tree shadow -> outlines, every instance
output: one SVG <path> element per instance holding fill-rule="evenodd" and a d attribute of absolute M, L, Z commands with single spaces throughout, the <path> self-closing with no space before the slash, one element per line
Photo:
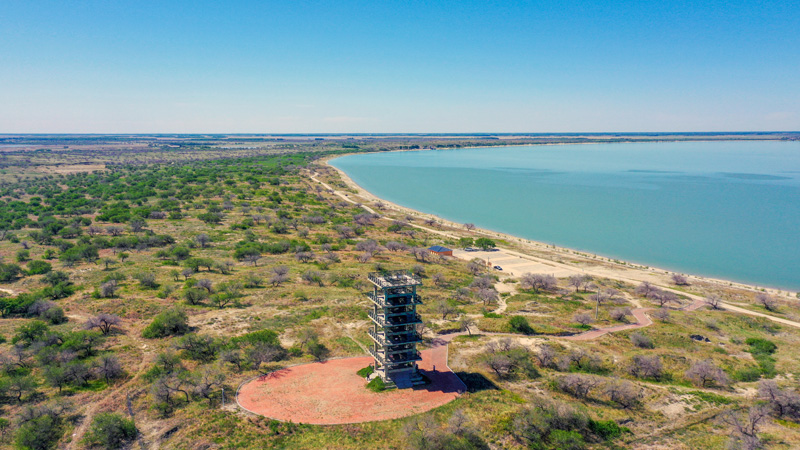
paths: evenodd
<path fill-rule="evenodd" d="M 480 373 L 466 372 L 454 372 L 458 377 L 467 387 L 467 392 L 471 393 L 489 390 L 499 390 L 499 387 L 493 382 Z"/>

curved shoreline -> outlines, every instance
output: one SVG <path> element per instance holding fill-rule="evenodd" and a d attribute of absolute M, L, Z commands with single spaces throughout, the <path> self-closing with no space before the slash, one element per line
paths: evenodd
<path fill-rule="evenodd" d="M 737 281 L 714 277 L 683 273 L 654 266 L 631 262 L 587 252 L 528 239 L 488 229 L 476 227 L 469 234 L 478 234 L 503 240 L 521 247 L 521 254 L 529 256 L 528 251 L 551 253 L 561 257 L 575 258 L 579 257 L 585 259 L 589 263 L 598 261 L 615 267 L 621 271 L 636 271 L 642 274 L 668 276 L 675 274 L 683 275 L 692 280 L 710 283 L 717 285 L 721 288 L 734 288 L 743 289 L 754 293 L 765 292 L 778 296 L 783 300 L 798 300 L 798 292 L 782 288 L 759 286 Z M 336 171 L 346 186 L 355 191 L 357 195 L 367 201 L 376 202 L 381 202 L 396 211 L 423 219 L 433 219 L 442 224 L 457 229 L 463 229 L 463 224 L 454 222 L 435 215 L 415 210 L 381 198 L 368 191 L 354 181 L 342 170 L 328 163 L 333 159 L 353 154 L 365 154 L 363 153 L 351 153 L 323 157 L 317 161 Z M 426 151 L 423 149 L 395 150 L 398 151 Z"/>

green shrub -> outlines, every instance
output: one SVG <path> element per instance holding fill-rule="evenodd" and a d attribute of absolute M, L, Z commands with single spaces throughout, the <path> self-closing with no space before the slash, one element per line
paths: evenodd
<path fill-rule="evenodd" d="M 188 320 L 186 313 L 182 310 L 178 309 L 171 309 L 161 313 L 154 317 L 153 321 L 142 331 L 142 336 L 146 338 L 159 338 L 174 335 L 182 335 L 189 331 Z"/>
<path fill-rule="evenodd" d="M 495 318 L 495 319 L 504 317 L 500 314 L 499 314 L 492 312 L 486 312 L 482 315 L 486 318 Z"/>
<path fill-rule="evenodd" d="M 749 338 L 744 342 L 751 347 L 750 352 L 755 356 L 756 354 L 769 355 L 773 354 L 777 349 L 777 345 L 771 341 L 765 339 L 759 338 Z"/>
<path fill-rule="evenodd" d="M 386 390 L 386 386 L 384 382 L 381 377 L 376 377 L 367 384 L 367 388 L 373 391 L 374 392 L 380 392 Z"/>
<path fill-rule="evenodd" d="M 30 261 L 27 265 L 27 272 L 29 275 L 44 274 L 49 273 L 52 269 L 51 264 L 45 261 L 39 260 Z"/>
<path fill-rule="evenodd" d="M 357 375 L 363 378 L 365 378 L 374 373 L 374 367 L 371 365 L 368 366 L 363 368 L 358 371 L 357 370 Z"/>
<path fill-rule="evenodd" d="M 619 436 L 624 432 L 630 432 L 630 430 L 625 427 L 620 427 L 617 423 L 612 420 L 602 421 L 589 420 L 588 427 L 593 433 L 606 440 L 610 440 Z"/>
<path fill-rule="evenodd" d="M 757 381 L 761 376 L 762 370 L 756 367 L 748 367 L 736 371 L 733 375 L 734 380 L 742 382 L 750 382 Z"/>
<path fill-rule="evenodd" d="M 587 447 L 582 435 L 578 431 L 553 430 L 548 437 L 550 448 L 561 450 L 581 450 Z"/>
<path fill-rule="evenodd" d="M 234 344 L 248 344 L 265 343 L 273 345 L 280 345 L 280 341 L 278 339 L 278 334 L 274 331 L 265 329 L 263 330 L 257 331 L 233 338 L 231 341 Z"/>
<path fill-rule="evenodd" d="M 9 264 L 0 264 L 0 282 L 11 282 L 17 279 L 20 274 L 22 273 L 22 269 L 18 265 L 9 263 Z"/>
<path fill-rule="evenodd" d="M 509 321 L 509 325 L 512 331 L 519 332 L 526 334 L 531 334 L 535 332 L 531 327 L 527 320 L 524 316 L 512 316 Z"/>
<path fill-rule="evenodd" d="M 115 413 L 99 413 L 94 419 L 89 430 L 84 438 L 84 442 L 90 446 L 98 446 L 107 449 L 117 449 L 122 448 L 128 442 L 133 440 L 137 434 L 136 428 L 132 420 L 125 419 L 122 415 Z"/>
<path fill-rule="evenodd" d="M 43 450 L 55 449 L 57 443 L 63 434 L 63 427 L 60 419 L 51 414 L 44 414 L 27 421 L 19 427 L 15 435 L 15 441 L 16 447 L 20 449 Z"/>

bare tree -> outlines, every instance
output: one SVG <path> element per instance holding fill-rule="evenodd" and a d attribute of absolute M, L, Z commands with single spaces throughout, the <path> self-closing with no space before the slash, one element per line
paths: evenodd
<path fill-rule="evenodd" d="M 313 252 L 307 251 L 302 251 L 295 254 L 295 258 L 303 263 L 307 263 L 312 260 L 313 260 L 315 256 Z"/>
<path fill-rule="evenodd" d="M 194 274 L 194 270 L 190 268 L 186 268 L 181 271 L 181 275 L 185 278 L 183 279 L 186 280 Z"/>
<path fill-rule="evenodd" d="M 113 355 L 105 355 L 100 357 L 96 360 L 94 369 L 98 376 L 102 377 L 108 385 L 112 379 L 120 378 L 124 373 L 122 366 L 117 357 Z"/>
<path fill-rule="evenodd" d="M 337 227 L 337 231 L 342 238 L 349 239 L 353 237 L 354 235 L 354 231 L 351 227 L 342 225 Z"/>
<path fill-rule="evenodd" d="M 638 332 L 633 332 L 630 336 L 631 343 L 637 347 L 650 349 L 654 348 L 653 342 L 649 337 Z"/>
<path fill-rule="evenodd" d="M 725 386 L 729 383 L 729 378 L 725 372 L 711 361 L 709 360 L 702 360 L 694 363 L 685 373 L 685 377 L 694 384 L 700 387 L 704 387 L 716 385 Z"/>
<path fill-rule="evenodd" d="M 276 266 L 271 269 L 272 274 L 269 281 L 273 286 L 278 286 L 283 283 L 289 280 L 289 275 L 288 277 L 289 269 L 287 266 Z"/>
<path fill-rule="evenodd" d="M 609 400 L 620 405 L 622 408 L 627 409 L 637 405 L 642 396 L 642 390 L 633 383 L 627 381 L 613 380 L 604 385 L 602 392 L 606 396 L 607 396 Z"/>
<path fill-rule="evenodd" d="M 374 240 L 370 239 L 368 240 L 361 241 L 356 244 L 355 249 L 356 251 L 360 251 L 368 253 L 372 256 L 380 251 L 380 245 Z"/>
<path fill-rule="evenodd" d="M 194 388 L 194 393 L 199 396 L 208 400 L 211 402 L 213 392 L 224 383 L 225 377 L 217 368 L 209 366 L 204 366 L 189 379 Z"/>
<path fill-rule="evenodd" d="M 121 323 L 121 319 L 117 315 L 102 313 L 94 317 L 88 319 L 84 326 L 85 329 L 89 330 L 97 328 L 101 331 L 103 335 L 107 335 L 116 327 Z"/>
<path fill-rule="evenodd" d="M 308 270 L 301 275 L 302 280 L 308 283 L 315 283 L 319 285 L 317 286 L 324 287 L 324 280 L 323 275 L 321 272 L 313 270 Z"/>
<path fill-rule="evenodd" d="M 277 361 L 283 357 L 284 351 L 280 348 L 272 344 L 260 342 L 248 349 L 247 354 L 249 362 L 253 369 L 257 370 L 264 375 L 272 371 L 270 367 L 262 367 L 262 365 Z"/>
<path fill-rule="evenodd" d="M 452 415 L 448 421 L 447 431 L 457 436 L 468 434 L 472 431 L 472 426 L 471 426 L 468 418 L 462 409 L 457 409 L 459 410 L 454 411 Z"/>
<path fill-rule="evenodd" d="M 423 262 L 427 262 L 431 254 L 429 250 L 425 248 L 419 247 L 415 247 L 410 250 L 410 253 L 414 256 L 417 261 Z"/>
<path fill-rule="evenodd" d="M 672 274 L 671 278 L 674 284 L 680 286 L 687 286 L 690 284 L 686 276 L 679 274 Z"/>
<path fill-rule="evenodd" d="M 520 286 L 524 289 L 529 290 L 531 289 L 538 293 L 542 290 L 553 290 L 557 285 L 557 281 L 554 276 L 543 274 L 535 274 L 525 273 L 520 280 Z"/>
<path fill-rule="evenodd" d="M 453 294 L 453 298 L 459 302 L 463 302 L 470 298 L 471 294 L 470 290 L 464 287 L 458 287 Z"/>
<path fill-rule="evenodd" d="M 666 322 L 669 321 L 670 317 L 670 313 L 668 309 L 664 308 L 661 308 L 651 313 L 652 316 L 662 321 L 662 322 Z"/>
<path fill-rule="evenodd" d="M 454 314 L 458 311 L 454 306 L 450 305 L 447 301 L 439 300 L 434 304 L 434 308 L 437 313 L 441 315 L 443 320 L 446 320 L 448 315 Z"/>
<path fill-rule="evenodd" d="M 772 297 L 765 293 L 758 293 L 756 296 L 756 303 L 762 305 L 766 310 L 770 311 L 774 311 L 777 309 L 777 305 L 775 301 Z"/>
<path fill-rule="evenodd" d="M 638 378 L 649 378 L 658 380 L 663 376 L 663 369 L 660 357 L 657 355 L 635 355 L 631 360 L 628 369 L 630 374 Z"/>
<path fill-rule="evenodd" d="M 360 226 L 369 226 L 373 225 L 374 219 L 375 218 L 372 214 L 366 213 L 362 213 L 354 216 L 354 222 Z"/>
<path fill-rule="evenodd" d="M 593 322 L 593 321 L 592 317 L 588 314 L 584 313 L 578 313 L 573 316 L 573 320 L 577 323 L 586 326 Z"/>
<path fill-rule="evenodd" d="M 475 225 L 472 223 L 466 223 L 465 225 L 464 223 L 464 228 L 468 230 L 469 231 L 471 231 L 475 229 Z"/>
<path fill-rule="evenodd" d="M 257 266 L 258 262 L 263 257 L 259 254 L 255 253 L 244 255 L 243 260 L 252 264 L 254 265 L 252 266 Z"/>
<path fill-rule="evenodd" d="M 210 295 L 213 291 L 213 283 L 211 280 L 207 279 L 200 279 L 195 282 L 195 287 L 205 289 Z"/>
<path fill-rule="evenodd" d="M 493 288 L 494 283 L 494 279 L 488 275 L 483 276 L 475 278 L 470 285 L 471 288 L 484 289 L 489 289 Z"/>
<path fill-rule="evenodd" d="M 568 278 L 568 282 L 569 286 L 571 286 L 575 288 L 575 292 L 579 292 L 578 291 L 583 284 L 583 276 L 581 275 L 573 275 Z"/>
<path fill-rule="evenodd" d="M 478 258 L 475 258 L 467 263 L 467 268 L 473 275 L 477 275 L 484 271 L 486 267 L 486 263 L 482 260 Z"/>
<path fill-rule="evenodd" d="M 130 222 L 131 231 L 135 233 L 139 233 L 139 232 L 143 231 L 146 224 L 143 220 L 135 219 Z"/>
<path fill-rule="evenodd" d="M 651 295 L 658 290 L 658 289 L 649 282 L 645 281 L 640 284 L 635 290 L 635 294 L 641 295 L 649 299 Z"/>
<path fill-rule="evenodd" d="M 722 302 L 722 297 L 716 294 L 710 294 L 709 296 L 704 299 L 705 303 L 711 307 L 713 309 L 720 309 L 720 306 Z"/>
<path fill-rule="evenodd" d="M 487 353 L 483 358 L 485 364 L 499 377 L 503 378 L 509 375 L 510 372 L 513 367 L 513 361 L 509 356 L 501 353 Z"/>
<path fill-rule="evenodd" d="M 201 246 L 201 248 L 206 248 L 207 244 L 211 242 L 211 238 L 205 233 L 201 233 L 194 237 L 195 242 Z"/>
<path fill-rule="evenodd" d="M 780 418 L 787 417 L 793 420 L 800 420 L 800 394 L 790 389 L 780 389 L 774 380 L 760 380 L 758 387 L 758 398 L 766 403 L 770 408 L 773 415 Z"/>
<path fill-rule="evenodd" d="M 101 284 L 98 289 L 98 293 L 100 297 L 105 298 L 110 298 L 115 296 L 116 292 L 119 287 L 116 280 L 109 280 L 109 281 Z"/>
<path fill-rule="evenodd" d="M 220 353 L 220 361 L 231 364 L 236 367 L 236 372 L 241 372 L 247 365 L 247 361 L 243 356 L 240 350 L 236 349 L 231 350 L 226 350 Z"/>
<path fill-rule="evenodd" d="M 386 243 L 386 248 L 391 251 L 394 252 L 399 251 L 403 251 L 407 250 L 407 246 L 406 245 L 399 242 L 394 241 L 390 241 Z"/>
<path fill-rule="evenodd" d="M 461 331 L 467 331 L 470 336 L 471 334 L 471 328 L 475 326 L 476 324 L 475 320 L 471 318 L 466 315 L 462 315 L 459 320 L 459 324 Z"/>
<path fill-rule="evenodd" d="M 569 374 L 558 378 L 556 382 L 558 389 L 575 397 L 583 399 L 588 398 L 589 395 L 594 388 L 600 385 L 600 380 L 596 377 L 587 375 L 575 374 Z"/>
<path fill-rule="evenodd" d="M 106 228 L 107 233 L 112 236 L 119 236 L 122 232 L 123 231 L 121 227 L 115 226 L 110 226 Z"/>
<path fill-rule="evenodd" d="M 763 448 L 763 443 L 758 435 L 761 427 L 769 421 L 769 409 L 767 405 L 753 405 L 748 411 L 746 416 L 733 410 L 729 411 L 722 416 L 722 421 L 732 427 L 731 443 L 733 448 L 739 448 L 743 450 L 754 450 Z"/>
<path fill-rule="evenodd" d="M 677 303 L 678 299 L 677 295 L 672 292 L 662 290 L 658 290 L 649 297 L 661 306 L 659 307 L 664 308 L 668 304 L 673 303 Z"/>
<path fill-rule="evenodd" d="M 542 344 L 538 349 L 534 356 L 537 361 L 541 367 L 552 367 L 554 364 L 557 356 L 557 352 L 551 345 L 547 344 Z"/>
<path fill-rule="evenodd" d="M 476 296 L 482 301 L 484 305 L 488 305 L 496 302 L 498 298 L 498 294 L 496 290 L 492 289 L 482 289 L 477 290 Z"/>
<path fill-rule="evenodd" d="M 627 317 L 632 314 L 630 308 L 625 307 L 623 308 L 615 308 L 610 311 L 610 317 L 614 320 L 622 322 L 628 322 Z"/>

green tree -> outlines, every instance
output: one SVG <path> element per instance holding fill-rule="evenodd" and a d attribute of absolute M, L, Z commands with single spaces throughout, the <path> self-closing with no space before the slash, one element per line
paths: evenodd
<path fill-rule="evenodd" d="M 495 248 L 496 245 L 494 241 L 488 238 L 483 237 L 475 240 L 475 245 L 482 249 L 483 250 L 487 250 L 491 248 Z"/>

